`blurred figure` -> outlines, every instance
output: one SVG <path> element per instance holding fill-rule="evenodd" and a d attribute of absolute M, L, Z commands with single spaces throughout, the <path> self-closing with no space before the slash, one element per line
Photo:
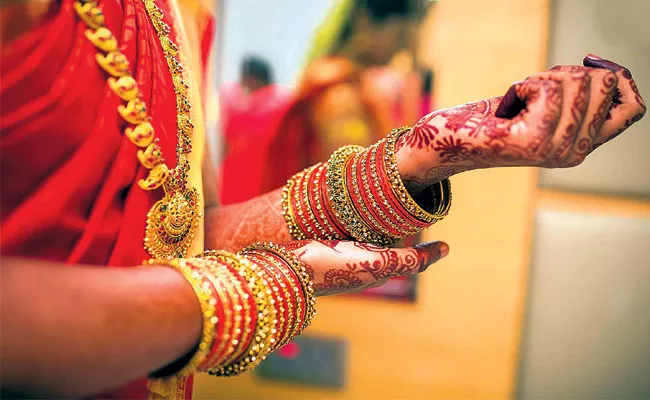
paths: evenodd
<path fill-rule="evenodd" d="M 408 57 L 408 68 L 391 68 L 387 65 L 401 49 L 411 53 L 415 43 L 417 27 L 424 8 L 421 1 L 373 0 L 345 0 L 338 3 L 316 34 L 313 48 L 308 57 L 308 64 L 299 83 L 295 101 L 280 124 L 271 149 L 272 154 L 290 155 L 268 169 L 264 180 L 265 190 L 279 187 L 294 173 L 316 162 L 325 160 L 335 149 L 346 144 L 369 145 L 382 137 L 393 127 L 415 123 L 421 115 L 421 81 L 417 73 L 412 73 L 413 57 Z"/>
<path fill-rule="evenodd" d="M 425 115 L 429 113 L 435 109 L 435 104 L 433 100 L 434 74 L 433 70 L 429 68 L 422 68 L 420 71 L 422 84 L 421 89 L 421 107 L 420 111 L 421 115 Z"/>
<path fill-rule="evenodd" d="M 291 102 L 292 96 L 290 90 L 274 84 L 271 66 L 264 59 L 254 56 L 250 56 L 242 60 L 240 82 L 224 85 L 220 91 L 220 100 L 224 153 L 219 190 L 221 204 L 230 204 L 243 201 L 262 193 L 262 181 L 264 168 L 268 165 L 269 147 L 279 123 Z"/>

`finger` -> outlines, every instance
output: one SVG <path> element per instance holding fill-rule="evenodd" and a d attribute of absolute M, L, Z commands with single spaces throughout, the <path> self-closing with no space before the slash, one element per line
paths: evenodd
<path fill-rule="evenodd" d="M 482 136 L 486 146 L 490 146 L 497 149 L 501 160 L 501 165 L 546 165 L 553 138 L 562 113 L 563 93 L 562 82 L 552 80 L 534 79 L 526 79 L 525 81 L 516 83 L 508 90 L 495 114 L 489 123 L 485 124 L 482 130 Z"/>
<path fill-rule="evenodd" d="M 562 112 L 554 134 L 549 144 L 547 166 L 556 167 L 563 166 L 577 144 L 578 134 L 583 124 L 589 101 L 591 77 L 584 67 L 572 68 L 554 67 L 550 71 L 537 74 L 529 79 L 547 80 L 556 82 L 562 85 L 563 97 Z"/>
<path fill-rule="evenodd" d="M 320 295 L 348 292 L 369 286 L 386 279 L 397 276 L 413 275 L 424 271 L 430 265 L 447 255 L 449 249 L 447 244 L 442 242 L 433 242 L 400 249 L 379 247 L 374 245 L 354 242 L 340 241 L 303 241 L 298 245 L 291 243 L 286 246 L 305 263 L 313 277 L 315 291 Z"/>
<path fill-rule="evenodd" d="M 646 104 L 640 94 L 637 86 L 630 71 L 623 66 L 595 55 L 591 54 L 583 59 L 583 64 L 588 67 L 608 70 L 614 73 L 617 78 L 617 85 L 611 108 L 607 118 L 602 124 L 595 141 L 595 148 L 617 136 L 634 123 L 641 119 L 647 110 Z"/>
<path fill-rule="evenodd" d="M 588 74 L 589 78 L 588 96 L 582 100 L 587 100 L 583 123 L 577 131 L 575 141 L 568 158 L 563 163 L 562 167 L 569 167 L 579 165 L 593 149 L 597 134 L 608 113 L 617 80 L 611 71 L 578 66 L 555 66 L 550 70 L 557 71 L 564 71 L 574 74 L 579 72 Z"/>

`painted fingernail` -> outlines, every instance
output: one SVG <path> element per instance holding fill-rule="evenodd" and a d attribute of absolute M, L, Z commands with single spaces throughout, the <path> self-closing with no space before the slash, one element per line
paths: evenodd
<path fill-rule="evenodd" d="M 438 242 L 438 247 L 440 254 L 440 258 L 442 258 L 446 257 L 449 253 L 449 245 L 443 242 Z"/>
<path fill-rule="evenodd" d="M 511 119 L 518 115 L 520 112 L 526 108 L 526 103 L 520 99 L 517 95 L 516 89 L 516 85 L 512 85 L 507 92 L 502 98 L 500 103 L 494 115 L 499 118 L 504 118 Z"/>
<path fill-rule="evenodd" d="M 632 78 L 631 72 L 625 67 L 619 64 L 592 54 L 589 54 L 584 58 L 583 63 L 584 66 L 589 67 L 605 69 L 611 70 L 613 72 L 618 72 L 620 71 L 623 76 L 628 79 Z"/>
<path fill-rule="evenodd" d="M 428 242 L 415 245 L 414 247 L 418 254 L 420 259 L 420 267 L 419 272 L 425 271 L 430 265 L 443 258 L 449 253 L 449 247 L 446 243 L 442 242 Z"/>

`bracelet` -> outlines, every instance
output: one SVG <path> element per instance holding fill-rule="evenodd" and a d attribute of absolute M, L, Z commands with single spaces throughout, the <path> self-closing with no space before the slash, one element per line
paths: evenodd
<path fill-rule="evenodd" d="M 290 233 L 293 238 L 297 240 L 303 240 L 309 238 L 298 225 L 292 205 L 292 199 L 294 191 L 295 183 L 302 173 L 302 172 L 291 177 L 283 188 L 282 193 L 282 213 Z"/>
<path fill-rule="evenodd" d="M 352 194 L 352 201 L 366 223 L 372 227 L 372 229 L 381 234 L 381 240 L 377 241 L 376 244 L 389 246 L 395 244 L 401 237 L 400 233 L 395 227 L 390 225 L 390 221 L 384 216 L 380 216 L 379 209 L 373 208 L 370 201 L 372 198 L 366 191 L 366 183 L 362 179 L 364 167 L 358 168 L 361 162 L 370 151 L 367 150 L 362 153 L 355 155 L 352 160 L 352 164 L 349 170 Z"/>
<path fill-rule="evenodd" d="M 300 239 L 354 240 L 384 246 L 390 246 L 429 227 L 447 215 L 451 206 L 451 185 L 448 178 L 436 183 L 424 192 L 431 200 L 426 209 L 418 204 L 406 190 L 397 167 L 395 146 L 400 136 L 410 131 L 409 127 L 393 129 L 386 138 L 366 149 L 355 145 L 341 147 L 332 154 L 327 163 L 321 163 L 300 172 L 289 179 L 283 190 L 283 214 L 293 238 Z"/>
<path fill-rule="evenodd" d="M 225 251 L 213 251 L 205 251 L 201 256 L 206 259 L 211 259 L 222 262 L 229 266 L 240 276 L 246 280 L 252 296 L 255 301 L 257 310 L 257 318 L 253 340 L 249 344 L 244 357 L 231 363 L 212 369 L 208 373 L 219 376 L 233 376 L 249 370 L 258 365 L 266 356 L 270 352 L 271 346 L 275 340 L 274 335 L 275 326 L 277 322 L 276 309 L 273 307 L 275 303 L 268 282 L 258 267 L 245 258 Z"/>
<path fill-rule="evenodd" d="M 285 266 L 281 263 L 277 263 L 277 260 L 270 257 L 267 257 L 265 253 L 254 250 L 246 251 L 246 257 L 254 261 L 257 261 L 259 265 L 266 269 L 266 271 L 274 277 L 282 291 L 282 303 L 284 307 L 284 318 L 280 320 L 282 323 L 278 328 L 278 339 L 274 347 L 275 348 L 281 347 L 293 337 L 290 334 L 298 319 L 293 306 L 298 301 L 291 301 L 294 299 L 289 291 L 291 283 L 281 271 Z M 301 307 L 298 303 L 298 312 L 301 313 Z M 304 300 L 298 302 L 303 304 Z"/>
<path fill-rule="evenodd" d="M 430 213 L 421 208 L 413 199 L 407 191 L 404 185 L 398 170 L 395 153 L 395 146 L 399 137 L 411 130 L 411 127 L 401 127 L 392 130 L 388 137 L 385 139 L 386 143 L 384 150 L 384 159 L 386 171 L 390 180 L 392 190 L 397 197 L 403 207 L 412 215 L 422 221 L 433 224 L 439 219 L 438 216 Z"/>
<path fill-rule="evenodd" d="M 298 329 L 296 335 L 301 333 L 310 325 L 315 313 L 315 292 L 313 286 L 313 282 L 312 278 L 308 272 L 305 264 L 296 256 L 285 248 L 273 243 L 257 243 L 243 249 L 239 254 L 245 255 L 247 251 L 255 250 L 267 252 L 280 258 L 289 268 L 295 275 L 300 284 L 305 301 L 305 315 L 302 325 Z"/>
<path fill-rule="evenodd" d="M 215 304 L 209 300 L 213 299 L 210 288 L 210 283 L 205 280 L 205 276 L 198 271 L 192 268 L 192 263 L 197 259 L 174 259 L 170 260 L 152 259 L 146 263 L 150 266 L 154 265 L 171 267 L 179 272 L 191 286 L 199 302 L 203 319 L 203 323 L 201 339 L 195 352 L 190 359 L 175 375 L 182 376 L 187 376 L 197 371 L 199 367 L 206 359 L 211 352 L 211 348 L 215 340 L 216 332 L 215 324 L 219 321 L 215 315 Z"/>
<path fill-rule="evenodd" d="M 328 193 L 335 216 L 342 224 L 351 237 L 358 241 L 372 243 L 384 240 L 381 236 L 372 231 L 371 227 L 367 226 L 358 213 L 352 202 L 347 187 L 347 174 L 346 167 L 351 157 L 355 154 L 362 152 L 364 149 L 360 146 L 351 145 L 349 146 L 343 146 L 334 152 L 328 161 L 328 169 L 326 173 L 326 182 Z"/>

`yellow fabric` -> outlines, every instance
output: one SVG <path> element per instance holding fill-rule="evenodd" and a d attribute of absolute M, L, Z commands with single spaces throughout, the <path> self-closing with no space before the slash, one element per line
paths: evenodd
<path fill-rule="evenodd" d="M 350 17 L 354 9 L 355 0 L 338 0 L 331 9 L 324 21 L 320 24 L 315 33 L 312 47 L 307 55 L 306 65 L 310 64 L 316 59 L 328 55 L 332 52 L 335 45 L 341 34 L 345 24 Z"/>
<path fill-rule="evenodd" d="M 208 17 L 206 8 L 200 6 L 199 2 L 186 0 L 169 0 L 177 19 L 177 33 L 183 56 L 182 62 L 186 70 L 186 77 L 189 87 L 188 96 L 191 106 L 191 117 L 195 124 L 192 137 L 192 151 L 188 157 L 190 168 L 188 175 L 189 186 L 196 188 L 199 194 L 200 204 L 204 206 L 204 195 L 202 175 L 202 169 L 205 145 L 205 120 L 203 108 L 202 95 L 204 78 L 201 74 L 201 42 L 204 25 L 196 23 L 199 18 L 203 21 Z M 152 380 L 148 381 L 149 399 L 154 400 L 170 399 L 177 400 L 184 400 L 187 388 L 187 378 L 170 377 L 170 378 Z M 204 214 L 201 212 L 199 225 L 188 254 L 200 254 L 204 249 Z"/>

